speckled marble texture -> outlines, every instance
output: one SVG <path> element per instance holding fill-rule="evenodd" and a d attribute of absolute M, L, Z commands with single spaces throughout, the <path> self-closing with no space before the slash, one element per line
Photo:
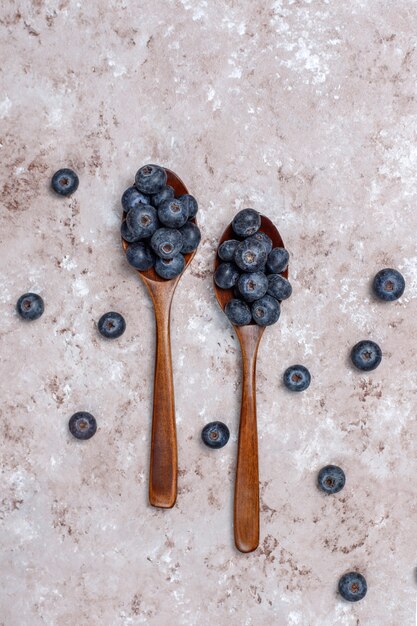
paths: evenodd
<path fill-rule="evenodd" d="M 416 614 L 417 450 L 415 339 L 416 335 L 417 123 L 416 84 L 417 4 L 409 0 L 332 2 L 324 0 L 226 1 L 207 0 L 86 2 L 9 0 L 1 8 L 0 130 L 1 158 L 1 418 L 2 464 L 0 625 L 5 626 L 212 626 L 412 626 Z M 120 196 L 141 163 L 158 162 L 178 172 L 199 201 L 203 243 L 178 288 L 173 307 L 172 328 L 180 471 L 178 504 L 172 511 L 155 510 L 146 505 L 155 326 L 149 296 L 123 257 L 119 238 Z M 290 251 L 293 298 L 284 304 L 280 322 L 264 334 L 258 361 L 258 407 L 261 491 L 261 544 L 255 554 L 243 555 L 234 550 L 232 530 L 233 483 L 240 396 L 240 356 L 237 341 L 213 294 L 211 271 L 218 237 L 237 209 L 251 205 L 275 221 Z M 391 304 L 376 302 L 369 292 L 372 276 L 385 265 L 399 268 L 408 282 L 403 299 Z M 381 366 L 367 376 L 352 370 L 348 361 L 349 347 L 365 337 L 380 342 L 384 356 Z M 368 596 L 355 606 L 342 602 L 336 593 L 339 575 L 356 568 L 368 579 Z M 335 497 L 324 497 L 314 486 L 319 467 L 330 462 L 342 465 L 347 475 L 346 488 Z M 18 296 L 29 289 L 40 293 L 46 302 L 45 316 L 30 325 L 18 319 L 13 309 Z M 81 186 L 71 199 L 56 198 L 48 188 L 53 171 L 66 165 L 77 169 Z M 97 436 L 85 443 L 70 438 L 66 422 L 75 410 L 88 410 L 98 418 Z M 222 419 L 231 427 L 231 442 L 221 451 L 209 451 L 199 441 L 202 426 L 213 419 Z M 285 367 L 300 361 L 312 371 L 312 386 L 302 394 L 286 393 L 280 380 Z M 128 327 L 121 340 L 106 342 L 97 333 L 95 322 L 108 309 L 122 312 Z"/>

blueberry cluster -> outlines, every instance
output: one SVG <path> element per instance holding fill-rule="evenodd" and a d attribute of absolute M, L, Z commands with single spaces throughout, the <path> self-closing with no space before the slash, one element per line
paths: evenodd
<path fill-rule="evenodd" d="M 292 292 L 291 284 L 282 274 L 288 265 L 289 255 L 285 248 L 277 247 L 273 248 L 273 244 L 269 236 L 260 230 L 261 224 L 261 215 L 253 209 L 248 208 L 240 211 L 232 221 L 232 228 L 236 238 L 224 241 L 218 248 L 218 256 L 222 261 L 217 268 L 214 275 L 214 280 L 217 286 L 223 289 L 234 289 L 234 297 L 226 304 L 225 312 L 232 324 L 239 326 L 247 325 L 253 322 L 261 326 L 267 326 L 273 324 L 280 318 L 280 302 L 290 296 Z"/>
<path fill-rule="evenodd" d="M 174 189 L 167 183 L 167 174 L 164 168 L 153 164 L 148 164 L 139 169 L 135 177 L 135 183 L 124 192 L 121 201 L 126 216 L 121 225 L 121 236 L 129 244 L 126 250 L 126 256 L 129 263 L 141 272 L 153 268 L 160 277 L 167 280 L 173 279 L 181 273 L 185 266 L 184 255 L 191 253 L 197 248 L 201 238 L 200 231 L 194 220 L 198 210 L 198 204 L 193 196 L 186 194 L 175 197 Z"/>

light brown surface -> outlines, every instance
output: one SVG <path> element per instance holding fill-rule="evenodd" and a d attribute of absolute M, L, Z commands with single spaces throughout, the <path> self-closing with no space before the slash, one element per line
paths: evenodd
<path fill-rule="evenodd" d="M 63 2 L 7 2 L 1 10 L 1 141 L 1 422 L 3 447 L 0 622 L 5 626 L 106 626 L 167 625 L 409 626 L 415 622 L 417 505 L 416 490 L 417 429 L 415 411 L 417 116 L 415 95 L 417 10 L 414 2 L 215 2 Z M 120 196 L 139 165 L 157 161 L 176 171 L 199 200 L 203 242 L 179 286 L 173 305 L 172 332 L 179 457 L 178 505 L 168 512 L 147 505 L 155 325 L 148 293 L 123 258 L 119 241 Z M 213 294 L 211 272 L 216 241 L 238 208 L 253 206 L 275 221 L 290 251 L 293 298 L 284 304 L 280 322 L 263 336 L 258 362 L 258 412 L 261 493 L 261 545 L 254 554 L 242 555 L 233 548 L 232 504 L 240 389 L 239 349 L 232 331 Z M 373 274 L 386 265 L 400 268 L 408 284 L 403 299 L 392 305 L 374 301 L 368 289 Z M 347 357 L 351 345 L 368 336 L 380 343 L 384 354 L 381 366 L 368 376 L 352 370 Z M 357 567 L 368 578 L 367 599 L 353 606 L 342 602 L 335 593 L 339 575 Z M 347 475 L 347 486 L 338 496 L 327 498 L 315 489 L 316 471 L 328 461 L 342 465 Z M 209 451 L 198 441 L 202 426 L 216 417 L 225 420 L 232 432 L 231 442 L 221 451 Z M 46 314 L 33 324 L 24 324 L 13 311 L 18 295 L 29 289 L 43 294 Z M 47 187 L 54 170 L 71 165 L 80 175 L 80 188 L 70 200 L 54 197 Z M 98 418 L 97 436 L 84 444 L 72 439 L 66 429 L 70 414 L 85 408 Z M 290 395 L 280 383 L 284 368 L 299 361 L 311 369 L 312 385 L 306 393 Z M 108 309 L 122 312 L 128 327 L 121 340 L 110 342 L 99 338 L 94 323 Z"/>

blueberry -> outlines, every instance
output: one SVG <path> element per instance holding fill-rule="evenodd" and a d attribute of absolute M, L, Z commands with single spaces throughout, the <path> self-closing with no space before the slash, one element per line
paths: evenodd
<path fill-rule="evenodd" d="M 126 242 L 131 243 L 135 242 L 139 240 L 139 238 L 133 235 L 128 226 L 125 219 L 124 221 L 123 219 L 121 226 L 121 235 L 122 237 Z"/>
<path fill-rule="evenodd" d="M 151 237 L 157 229 L 159 225 L 156 209 L 150 205 L 139 204 L 131 209 L 127 215 L 126 222 L 129 229 L 133 236 L 142 239 Z"/>
<path fill-rule="evenodd" d="M 68 168 L 63 168 L 54 173 L 51 182 L 52 189 L 58 194 L 64 196 L 70 195 L 76 191 L 79 185 L 79 179 L 76 173 L 72 170 Z"/>
<path fill-rule="evenodd" d="M 289 258 L 288 251 L 284 248 L 278 247 L 275 248 L 269 253 L 266 266 L 268 271 L 271 273 L 278 274 L 285 270 L 288 264 Z"/>
<path fill-rule="evenodd" d="M 308 388 L 310 384 L 311 380 L 311 376 L 309 370 L 305 366 L 301 365 L 292 365 L 286 369 L 283 375 L 283 380 L 284 384 L 289 390 L 294 391 L 302 391 Z"/>
<path fill-rule="evenodd" d="M 38 294 L 32 293 L 26 293 L 19 297 L 17 302 L 16 307 L 17 312 L 23 319 L 32 321 L 37 319 L 43 314 L 44 310 L 44 303 L 42 298 Z"/>
<path fill-rule="evenodd" d="M 193 252 L 198 246 L 200 242 L 201 238 L 201 234 L 199 229 L 197 225 L 192 222 L 188 222 L 179 229 L 183 237 L 183 245 L 181 251 L 181 253 L 185 254 Z"/>
<path fill-rule="evenodd" d="M 362 574 L 355 572 L 349 572 L 341 577 L 338 584 L 338 589 L 341 596 L 346 600 L 350 602 L 355 602 L 364 598 L 367 592 L 367 582 Z"/>
<path fill-rule="evenodd" d="M 234 260 L 240 269 L 249 272 L 253 272 L 264 269 L 267 258 L 267 254 L 264 245 L 252 238 L 249 238 L 239 243 L 236 249 Z"/>
<path fill-rule="evenodd" d="M 378 367 L 382 359 L 382 352 L 378 344 L 370 340 L 363 340 L 354 345 L 351 351 L 351 359 L 353 364 L 359 369 L 365 371 L 371 371 Z"/>
<path fill-rule="evenodd" d="M 280 313 L 280 304 L 276 299 L 268 295 L 266 295 L 253 303 L 251 308 L 253 320 L 260 326 L 266 326 L 274 324 L 279 319 Z"/>
<path fill-rule="evenodd" d="M 107 338 L 117 338 L 121 336 L 124 332 L 126 328 L 126 324 L 125 320 L 122 315 L 116 312 L 107 312 L 101 316 L 98 322 L 98 329 L 101 335 Z"/>
<path fill-rule="evenodd" d="M 152 252 L 147 245 L 142 242 L 136 242 L 129 245 L 126 251 L 126 257 L 128 261 L 132 266 L 141 271 L 146 271 L 153 267 L 155 261 L 154 256 Z"/>
<path fill-rule="evenodd" d="M 178 199 L 182 201 L 186 208 L 188 213 L 189 219 L 195 217 L 198 211 L 198 204 L 196 200 L 192 195 L 188 194 L 183 194 L 178 197 Z"/>
<path fill-rule="evenodd" d="M 179 275 L 183 270 L 185 266 L 185 260 L 182 254 L 178 254 L 172 258 L 168 259 L 161 258 L 157 257 L 155 264 L 155 270 L 158 275 L 163 278 L 169 280 Z"/>
<path fill-rule="evenodd" d="M 259 213 L 253 209 L 247 208 L 240 211 L 234 218 L 232 222 L 232 226 L 233 230 L 238 236 L 243 237 L 247 237 L 255 234 L 259 229 L 261 225 L 261 217 Z"/>
<path fill-rule="evenodd" d="M 129 212 L 132 208 L 136 207 L 141 204 L 147 205 L 150 204 L 150 200 L 148 196 L 138 191 L 136 187 L 132 186 L 125 190 L 122 196 L 121 201 L 122 207 L 125 212 Z"/>
<path fill-rule="evenodd" d="M 224 289 L 228 289 L 233 287 L 237 282 L 239 278 L 239 272 L 235 265 L 228 263 L 221 263 L 217 268 L 214 274 L 214 280 L 217 286 Z"/>
<path fill-rule="evenodd" d="M 150 195 L 158 193 L 165 187 L 167 180 L 167 175 L 163 167 L 152 164 L 148 164 L 141 167 L 137 172 L 135 176 L 135 185 L 142 193 Z"/>
<path fill-rule="evenodd" d="M 174 190 L 170 185 L 166 185 L 161 191 L 155 194 L 151 198 L 151 202 L 154 207 L 158 208 L 161 204 L 174 198 L 175 192 L 174 194 Z"/>
<path fill-rule="evenodd" d="M 161 223 L 170 228 L 179 228 L 187 222 L 188 216 L 188 212 L 186 207 L 181 200 L 174 198 L 161 204 L 158 209 L 158 216 Z"/>
<path fill-rule="evenodd" d="M 252 272 L 250 273 L 242 273 L 238 281 L 238 290 L 246 302 L 253 302 L 261 298 L 266 294 L 268 287 L 268 279 L 263 272 Z"/>
<path fill-rule="evenodd" d="M 292 292 L 292 287 L 289 281 L 280 275 L 278 274 L 269 274 L 268 277 L 268 288 L 267 293 L 275 298 L 280 301 L 284 300 L 290 297 Z"/>
<path fill-rule="evenodd" d="M 153 234 L 151 241 L 151 247 L 158 256 L 165 259 L 169 259 L 174 257 L 181 252 L 183 241 L 183 237 L 179 230 L 168 228 L 160 228 Z"/>
<path fill-rule="evenodd" d="M 241 326 L 250 324 L 252 317 L 251 312 L 249 307 L 246 303 L 239 299 L 234 298 L 227 303 L 224 310 L 227 317 L 233 324 L 237 326 Z"/>
<path fill-rule="evenodd" d="M 203 429 L 201 434 L 202 440 L 206 446 L 217 449 L 225 446 L 229 440 L 230 434 L 228 427 L 223 423 L 219 421 L 215 421 L 207 424 Z"/>
<path fill-rule="evenodd" d="M 263 232 L 259 231 L 253 235 L 251 236 L 257 241 L 263 244 L 266 250 L 267 256 L 272 251 L 273 245 L 272 241 L 269 236 L 268 236 Z"/>
<path fill-rule="evenodd" d="M 327 465 L 320 470 L 318 476 L 318 487 L 324 492 L 328 494 L 333 494 L 337 493 L 342 490 L 345 484 L 345 474 L 341 468 L 337 466 L 333 465 Z"/>
<path fill-rule="evenodd" d="M 385 301 L 394 301 L 401 297 L 405 288 L 405 282 L 404 278 L 400 272 L 391 268 L 386 268 L 378 272 L 374 278 L 373 283 L 373 289 L 376 296 Z"/>
<path fill-rule="evenodd" d="M 72 435 L 77 439 L 86 440 L 92 437 L 96 433 L 97 427 L 96 419 L 90 413 L 83 411 L 73 414 L 69 421 L 69 429 Z"/>
<path fill-rule="evenodd" d="M 233 240 L 226 240 L 219 246 L 218 250 L 218 254 L 219 258 L 226 262 L 230 262 L 233 261 L 236 250 L 238 245 L 239 245 L 240 241 L 232 239 Z"/>

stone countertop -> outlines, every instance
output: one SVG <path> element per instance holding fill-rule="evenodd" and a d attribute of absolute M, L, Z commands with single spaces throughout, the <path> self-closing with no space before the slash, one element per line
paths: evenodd
<path fill-rule="evenodd" d="M 130 1 L 9 0 L 1 9 L 0 135 L 1 175 L 1 293 L 2 567 L 1 626 L 206 626 L 214 624 L 237 626 L 409 626 L 415 621 L 417 500 L 414 487 L 417 457 L 415 338 L 416 334 L 417 118 L 415 78 L 417 69 L 416 7 L 412 2 L 279 0 L 272 2 L 185 0 L 134 3 Z M 122 255 L 119 236 L 120 197 L 139 165 L 156 161 L 176 171 L 199 201 L 203 242 L 177 290 L 171 317 L 180 470 L 178 503 L 170 512 L 147 506 L 154 341 L 154 324 L 150 298 Z M 241 555 L 233 546 L 232 509 L 241 379 L 239 347 L 231 327 L 218 306 L 212 290 L 212 268 L 217 239 L 237 210 L 251 205 L 275 221 L 291 254 L 292 298 L 283 304 L 280 322 L 265 332 L 258 360 L 258 404 L 261 504 L 261 543 L 255 554 Z M 375 301 L 369 290 L 374 273 L 387 265 L 400 269 L 408 283 L 403 297 L 392 305 Z M 383 364 L 369 375 L 354 371 L 347 360 L 351 345 L 364 338 L 373 338 L 383 349 Z M 351 606 L 335 593 L 340 575 L 354 568 L 366 575 L 369 588 L 366 599 Z M 318 470 L 327 462 L 342 465 L 348 478 L 344 491 L 327 498 L 314 486 Z M 29 290 L 41 293 L 46 305 L 44 317 L 30 324 L 19 320 L 13 308 L 19 295 Z M 88 410 L 98 418 L 98 434 L 83 444 L 70 437 L 66 423 L 76 410 Z M 78 171 L 81 186 L 69 200 L 54 196 L 48 187 L 53 171 L 66 165 Z M 216 418 L 228 423 L 232 439 L 223 450 L 211 451 L 199 442 L 202 426 Z M 107 310 L 119 310 L 127 320 L 126 334 L 114 342 L 103 340 L 96 331 L 96 320 Z M 285 367 L 302 362 L 312 373 L 311 387 L 301 395 L 287 392 L 280 381 Z"/>

